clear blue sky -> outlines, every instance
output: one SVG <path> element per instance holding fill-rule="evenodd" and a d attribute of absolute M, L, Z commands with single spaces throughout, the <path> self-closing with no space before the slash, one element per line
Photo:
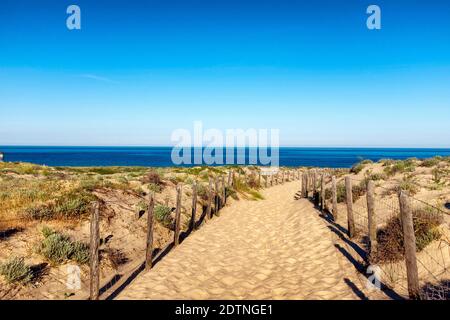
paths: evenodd
<path fill-rule="evenodd" d="M 170 133 L 177 128 L 192 128 L 193 121 L 202 120 L 206 128 L 279 128 L 281 145 L 300 146 L 389 146 L 450 147 L 450 1 L 385 1 L 341 0 L 328 1 L 160 0 L 156 1 L 70 0 L 40 1 L 2 0 L 0 4 L 0 145 L 170 145 Z M 382 9 L 382 30 L 372 32 L 366 28 L 366 7 L 377 3 Z M 81 7 L 82 30 L 70 31 L 66 28 L 66 7 L 74 3 Z"/>

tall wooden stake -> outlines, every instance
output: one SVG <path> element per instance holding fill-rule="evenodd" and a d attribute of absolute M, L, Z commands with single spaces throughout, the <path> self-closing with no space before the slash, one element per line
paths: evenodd
<path fill-rule="evenodd" d="M 399 196 L 401 217 L 403 232 L 405 251 L 405 260 L 407 272 L 408 293 L 411 299 L 416 299 L 420 298 L 420 291 L 418 269 L 417 265 L 416 250 L 416 241 L 414 229 L 413 218 L 411 206 L 410 201 L 404 191 L 402 191 Z"/>
<path fill-rule="evenodd" d="M 351 238 L 355 236 L 355 225 L 353 211 L 352 185 L 351 178 L 351 177 L 347 176 L 345 179 L 346 193 L 347 214 L 348 225 L 348 229 L 349 237 Z"/>
<path fill-rule="evenodd" d="M 153 234 L 154 212 L 154 194 L 150 192 L 149 199 L 148 207 L 147 224 L 147 231 L 146 248 L 145 269 L 148 270 L 152 268 L 152 264 L 153 244 Z"/>
<path fill-rule="evenodd" d="M 175 223 L 174 242 L 174 246 L 176 247 L 179 243 L 179 237 L 181 222 L 180 220 L 181 216 L 181 200 L 182 190 L 182 186 L 183 185 L 179 184 L 177 186 L 176 192 L 177 190 L 176 209 L 176 219 Z"/>
<path fill-rule="evenodd" d="M 334 220 L 336 221 L 338 217 L 338 213 L 337 198 L 337 190 L 336 177 L 334 176 L 332 176 L 332 208 L 333 206 L 332 212 Z"/>
<path fill-rule="evenodd" d="M 99 203 L 95 201 L 94 206 L 91 214 L 90 229 L 90 300 L 99 300 L 99 276 L 100 278 L 99 269 L 99 248 L 100 242 L 99 219 Z"/>

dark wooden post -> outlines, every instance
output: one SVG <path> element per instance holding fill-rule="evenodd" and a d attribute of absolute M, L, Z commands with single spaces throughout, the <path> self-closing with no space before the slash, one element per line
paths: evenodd
<path fill-rule="evenodd" d="M 191 231 L 195 229 L 196 212 L 197 208 L 197 181 L 194 180 L 192 187 L 192 208 L 190 225 L 190 229 Z"/>
<path fill-rule="evenodd" d="M 303 173 L 302 176 L 302 195 L 305 199 L 306 198 L 308 197 L 307 188 L 307 177 L 306 173 Z"/>
<path fill-rule="evenodd" d="M 154 194 L 150 192 L 149 199 L 148 207 L 147 226 L 147 231 L 146 248 L 145 269 L 148 270 L 152 268 L 152 264 L 153 242 L 153 234 L 154 212 Z"/>
<path fill-rule="evenodd" d="M 275 174 L 271 173 L 271 178 L 270 185 L 273 186 L 274 184 L 274 175 Z"/>
<path fill-rule="evenodd" d="M 323 213 L 325 210 L 325 176 L 323 173 L 321 176 L 321 209 Z"/>
<path fill-rule="evenodd" d="M 222 201 L 223 207 L 226 203 L 226 199 L 227 195 L 226 194 L 226 190 L 225 179 L 223 175 L 221 177 L 221 181 L 222 197 Z"/>
<path fill-rule="evenodd" d="M 355 225 L 353 213 L 353 205 L 352 190 L 352 186 L 351 177 L 348 176 L 345 178 L 346 196 L 347 211 L 348 229 L 349 237 L 351 238 L 355 236 Z"/>
<path fill-rule="evenodd" d="M 267 173 L 264 178 L 265 180 L 265 187 L 268 188 L 268 181 L 269 183 L 268 178 L 269 180 Z"/>
<path fill-rule="evenodd" d="M 90 300 L 99 300 L 99 276 L 100 278 L 99 269 L 99 248 L 100 242 L 99 219 L 99 203 L 95 202 L 91 215 L 90 228 Z"/>
<path fill-rule="evenodd" d="M 214 214 L 217 216 L 221 206 L 221 200 L 219 186 L 219 179 L 216 175 L 215 182 L 215 186 L 214 191 L 215 189 L 215 195 L 214 197 L 215 201 L 215 205 Z"/>
<path fill-rule="evenodd" d="M 212 179 L 210 176 L 209 181 L 208 198 L 208 200 L 206 212 L 205 217 L 205 221 L 208 221 L 211 215 L 212 201 L 212 193 L 213 195 L 212 188 Z"/>
<path fill-rule="evenodd" d="M 261 188 L 261 172 L 259 172 L 258 175 L 258 187 Z"/>
<path fill-rule="evenodd" d="M 369 180 L 367 184 L 367 198 L 368 220 L 368 233 L 370 244 L 370 255 L 373 256 L 376 252 L 377 242 L 376 233 L 377 223 L 376 225 L 375 208 L 375 201 L 374 188 L 373 181 Z"/>
<path fill-rule="evenodd" d="M 175 223 L 174 242 L 174 246 L 176 247 L 179 243 L 179 237 L 181 222 L 180 220 L 181 216 L 181 203 L 182 189 L 182 185 L 178 184 L 176 189 L 177 193 L 176 204 L 176 219 Z"/>
<path fill-rule="evenodd" d="M 334 212 L 332 212 L 334 220 L 336 221 L 338 217 L 337 196 L 337 188 L 336 177 L 334 176 L 332 176 L 332 211 Z"/>
<path fill-rule="evenodd" d="M 420 292 L 418 271 L 416 253 L 416 241 L 413 220 L 411 205 L 410 200 L 403 190 L 401 191 L 399 196 L 400 206 L 400 210 L 403 233 L 405 250 L 405 260 L 407 272 L 408 293 L 411 299 L 416 299 L 420 298 Z"/>

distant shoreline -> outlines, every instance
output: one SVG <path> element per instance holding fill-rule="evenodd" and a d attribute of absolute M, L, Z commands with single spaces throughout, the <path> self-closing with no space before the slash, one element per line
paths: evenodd
<path fill-rule="evenodd" d="M 171 159 L 171 153 L 172 147 L 72 147 L 40 146 L 0 146 L 0 150 L 4 155 L 4 161 L 15 162 L 27 162 L 41 165 L 56 166 L 79 167 L 124 166 L 163 167 L 172 167 L 176 166 Z M 358 148 L 348 147 L 344 148 L 332 147 L 279 147 L 279 165 L 285 167 L 316 167 L 349 168 L 359 161 L 368 159 L 376 162 L 383 159 L 403 160 L 409 158 L 427 159 L 436 156 L 450 157 L 450 148 Z M 235 149 L 235 154 L 245 152 L 246 162 L 241 165 L 263 165 L 260 163 L 251 163 L 248 158 L 250 148 L 243 149 Z M 182 165 L 192 167 L 200 164 Z M 226 163 L 218 163 L 213 165 L 223 165 Z"/>

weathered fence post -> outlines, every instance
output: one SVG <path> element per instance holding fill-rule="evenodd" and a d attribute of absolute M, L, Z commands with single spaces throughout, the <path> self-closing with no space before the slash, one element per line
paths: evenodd
<path fill-rule="evenodd" d="M 148 208 L 147 225 L 147 229 L 146 250 L 145 265 L 145 269 L 148 270 L 152 268 L 152 264 L 153 242 L 153 232 L 154 210 L 154 194 L 150 192 L 149 199 Z"/>
<path fill-rule="evenodd" d="M 182 185 L 178 184 L 176 189 L 177 193 L 176 204 L 176 216 L 174 238 L 174 246 L 176 247 L 179 243 L 179 237 L 181 222 L 180 220 L 181 216 L 181 203 L 182 189 Z"/>
<path fill-rule="evenodd" d="M 195 229 L 196 212 L 197 208 L 197 182 L 195 179 L 192 186 L 192 208 L 190 225 L 190 229 L 191 231 Z"/>
<path fill-rule="evenodd" d="M 259 170 L 258 177 L 258 187 L 261 188 L 261 173 Z"/>
<path fill-rule="evenodd" d="M 376 229 L 377 227 L 375 213 L 375 201 L 374 188 L 373 181 L 369 180 L 367 184 L 367 198 L 368 220 L 368 228 L 370 247 L 370 255 L 373 256 L 376 252 L 377 246 Z"/>
<path fill-rule="evenodd" d="M 100 278 L 99 269 L 99 248 L 100 242 L 99 219 L 99 203 L 95 202 L 91 215 L 90 228 L 90 300 L 99 300 L 99 276 Z"/>
<path fill-rule="evenodd" d="M 268 175 L 267 174 L 264 176 L 265 182 L 265 187 L 268 188 L 268 181 L 269 183 L 268 179 Z"/>
<path fill-rule="evenodd" d="M 226 194 L 226 190 L 225 179 L 223 175 L 222 174 L 221 179 L 222 196 L 222 201 L 223 207 L 226 203 L 226 199 L 227 195 Z"/>
<path fill-rule="evenodd" d="M 210 176 L 209 181 L 208 198 L 208 200 L 206 212 L 205 217 L 205 221 L 208 221 L 210 217 L 211 213 L 212 203 L 212 179 Z"/>
<path fill-rule="evenodd" d="M 347 211 L 348 229 L 349 237 L 352 238 L 355 236 L 355 225 L 353 213 L 353 203 L 352 190 L 352 186 L 351 177 L 348 176 L 345 178 L 346 196 Z"/>
<path fill-rule="evenodd" d="M 217 215 L 218 215 L 218 211 L 219 211 L 221 206 L 221 202 L 219 182 L 219 179 L 216 175 L 215 182 L 215 189 L 214 187 L 215 193 L 215 205 L 214 214 Z"/>
<path fill-rule="evenodd" d="M 307 186 L 307 177 L 306 173 L 303 173 L 302 176 L 302 197 L 306 198 L 308 197 Z"/>
<path fill-rule="evenodd" d="M 322 172 L 321 179 L 321 209 L 323 213 L 325 210 L 325 176 Z"/>
<path fill-rule="evenodd" d="M 229 187 L 231 187 L 233 182 L 233 173 L 231 169 L 228 173 L 228 181 L 227 183 Z"/>
<path fill-rule="evenodd" d="M 275 174 L 271 173 L 271 178 L 270 185 L 273 186 L 274 184 L 274 175 Z"/>
<path fill-rule="evenodd" d="M 418 271 L 416 255 L 416 241 L 414 229 L 412 210 L 410 201 L 404 191 L 401 191 L 399 196 L 401 220 L 403 232 L 405 252 L 405 259 L 407 274 L 408 291 L 410 299 L 416 299 L 420 298 L 420 291 Z"/>
<path fill-rule="evenodd" d="M 334 176 L 332 176 L 332 212 L 334 220 L 336 221 L 338 217 L 338 213 L 337 198 L 337 188 L 336 177 Z"/>

